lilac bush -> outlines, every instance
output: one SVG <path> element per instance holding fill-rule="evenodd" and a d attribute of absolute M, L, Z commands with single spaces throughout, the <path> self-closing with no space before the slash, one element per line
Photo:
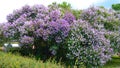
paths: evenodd
<path fill-rule="evenodd" d="M 111 57 L 114 53 L 112 48 L 111 47 L 110 42 L 109 40 L 105 38 L 104 33 L 105 32 L 101 32 L 91 26 L 91 24 L 86 21 L 79 19 L 81 20 L 75 21 L 71 30 L 71 34 L 68 41 L 68 51 L 69 49 L 67 56 L 70 59 L 74 61 L 76 65 L 84 64 L 87 67 L 94 67 L 105 64 L 107 61 L 111 59 Z M 78 62 L 75 62 L 76 61 Z"/>
<path fill-rule="evenodd" d="M 107 61 L 111 59 L 111 57 L 114 53 L 115 49 L 114 47 L 117 47 L 120 45 L 116 46 L 115 46 L 115 42 L 114 44 L 112 40 L 111 42 L 111 36 L 112 34 L 114 38 L 115 37 L 118 36 L 119 24 L 119 19 L 114 15 L 115 13 L 114 11 L 105 9 L 106 8 L 94 7 L 90 7 L 90 8 L 83 10 L 81 14 L 80 13 L 80 18 L 72 24 L 71 32 L 68 42 L 68 50 L 67 57 L 72 60 L 73 60 L 72 64 L 79 65 L 84 64 L 85 66 L 89 68 L 92 67 L 96 67 L 100 65 L 104 65 Z"/>
<path fill-rule="evenodd" d="M 120 29 L 119 25 L 120 26 L 119 20 L 120 21 L 119 15 L 120 14 L 111 9 L 107 9 L 99 7 L 93 7 L 95 6 L 91 7 L 87 9 L 83 10 L 83 11 L 80 16 L 81 19 L 84 20 L 85 20 L 91 24 L 92 26 L 100 31 L 105 32 L 106 39 L 107 37 L 111 42 L 110 43 L 114 49 L 114 52 L 115 50 L 117 53 L 117 49 L 118 51 L 120 46 L 118 41 L 117 41 L 120 37 L 119 35 L 120 33 L 119 34 Z"/>
<path fill-rule="evenodd" d="M 64 41 L 68 36 L 69 34 L 71 23 L 72 23 L 74 19 L 75 20 L 74 16 L 70 13 L 66 15 L 67 14 L 62 13 L 59 9 L 52 9 L 48 7 L 46 7 L 42 5 L 36 5 L 32 6 L 26 5 L 24 6 L 20 9 L 14 10 L 13 13 L 12 13 L 7 16 L 7 21 L 9 22 L 6 22 L 3 28 L 3 33 L 5 37 L 11 40 L 15 40 L 19 42 L 24 46 L 25 45 L 30 45 L 28 46 L 35 45 L 37 50 L 39 48 L 41 47 L 42 49 L 42 46 L 46 46 L 47 49 L 51 49 L 49 50 L 51 51 L 54 50 L 54 48 L 51 50 L 52 47 L 54 46 L 58 48 L 59 48 L 59 47 Z M 66 17 L 67 16 L 71 19 L 69 19 Z"/>

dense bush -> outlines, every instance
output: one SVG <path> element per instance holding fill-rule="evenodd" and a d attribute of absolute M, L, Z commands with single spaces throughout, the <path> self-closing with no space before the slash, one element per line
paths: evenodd
<path fill-rule="evenodd" d="M 80 16 L 80 19 L 79 19 L 72 24 L 73 25 L 71 29 L 71 33 L 68 41 L 68 51 L 69 49 L 67 56 L 69 59 L 73 60 L 72 64 L 81 65 L 83 64 L 84 65 L 89 68 L 92 67 L 94 67 L 105 64 L 107 61 L 111 59 L 111 57 L 114 53 L 114 49 L 116 48 L 113 48 L 118 46 L 112 46 L 111 43 L 112 42 L 111 39 L 106 37 L 106 35 L 109 35 L 109 37 L 118 30 L 119 30 L 119 22 L 118 17 L 117 19 L 114 15 L 114 12 L 103 8 L 97 7 L 90 7 L 90 8 L 83 10 Z M 116 35 L 113 36 L 116 37 Z"/>
<path fill-rule="evenodd" d="M 4 24 L 2 23 L 0 23 L 0 46 L 2 47 L 6 41 L 7 39 L 4 37 L 3 32 L 3 28 Z"/>
<path fill-rule="evenodd" d="M 110 60 L 113 53 L 113 50 L 110 45 L 110 41 L 104 37 L 104 33 L 102 32 L 100 32 L 92 27 L 88 22 L 81 20 L 77 20 L 79 21 L 76 21 L 71 31 L 72 31 L 71 34 L 70 38 L 69 36 L 68 47 L 68 51 L 69 49 L 67 56 L 70 59 L 74 61 L 71 63 L 78 65 L 82 64 L 85 65 L 85 66 L 90 68 L 92 66 L 97 66 L 105 64 L 108 60 Z M 76 61 L 78 62 L 75 62 Z"/>
<path fill-rule="evenodd" d="M 120 45 L 119 45 L 120 31 L 119 33 L 120 29 L 119 25 L 120 27 L 120 21 L 119 23 L 120 20 L 118 15 L 120 15 L 113 10 L 109 9 L 109 10 L 104 8 L 98 7 L 91 7 L 89 8 L 85 10 L 84 9 L 80 16 L 81 19 L 84 20 L 85 20 L 92 25 L 93 28 L 95 28 L 100 31 L 104 32 L 107 39 L 108 38 L 110 41 L 111 46 L 112 44 L 112 48 L 115 48 L 113 50 L 117 52 L 119 49 Z"/>
<path fill-rule="evenodd" d="M 70 29 L 71 24 L 75 18 L 70 12 L 68 13 L 61 13 L 61 12 L 58 8 L 54 9 L 47 7 L 46 7 L 42 5 L 38 5 L 30 6 L 27 5 L 18 10 L 13 11 L 13 13 L 9 14 L 7 17 L 7 21 L 3 27 L 3 33 L 6 38 L 12 41 L 12 40 L 16 40 L 22 44 L 23 46 L 22 46 L 24 49 L 24 46 L 31 46 L 34 45 L 36 49 L 35 52 L 36 56 L 37 55 L 41 53 L 43 55 L 47 55 L 46 57 L 52 54 L 53 55 L 54 55 L 58 52 L 55 52 L 59 49 L 60 45 L 63 45 L 63 43 L 66 37 L 68 36 Z"/>

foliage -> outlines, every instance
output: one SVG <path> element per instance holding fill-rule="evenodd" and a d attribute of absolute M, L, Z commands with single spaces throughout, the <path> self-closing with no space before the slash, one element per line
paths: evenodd
<path fill-rule="evenodd" d="M 9 53 L 8 54 L 6 53 L 0 52 L 0 68 L 55 68 L 53 67 L 58 68 L 63 68 L 63 66 L 62 66 L 57 63 L 56 64 L 53 60 L 52 62 L 48 61 L 44 63 L 41 61 L 37 61 L 37 60 L 25 57 L 22 57 L 18 55 L 16 56 L 17 55 L 13 55 Z"/>
<path fill-rule="evenodd" d="M 2 32 L 3 32 L 3 28 L 4 24 L 2 23 L 0 23 L 0 46 L 3 46 L 4 44 L 7 40 L 4 36 Z"/>
<path fill-rule="evenodd" d="M 71 8 L 71 6 L 72 5 L 66 2 L 59 3 L 59 4 L 55 2 L 54 2 L 48 6 L 53 9 L 60 9 L 63 13 L 67 11 L 71 11 L 72 6 Z"/>
<path fill-rule="evenodd" d="M 80 15 L 82 12 L 82 10 L 72 9 L 72 12 L 76 19 L 79 19 Z"/>
<path fill-rule="evenodd" d="M 33 58 L 22 57 L 18 55 L 14 55 L 9 53 L 10 54 L 6 53 L 0 52 L 0 63 L 1 61 L 0 66 L 1 68 L 5 67 L 6 68 L 16 68 L 14 67 L 21 68 L 25 68 L 23 67 L 28 68 L 55 68 L 53 67 L 58 68 L 66 68 L 58 63 L 54 62 L 54 60 L 48 61 L 43 63 L 41 60 L 36 60 Z M 101 67 L 104 68 L 118 68 L 120 65 L 119 66 L 120 60 L 120 59 L 116 58 L 113 58 L 111 61 L 107 62 L 108 63 Z M 74 66 L 73 68 L 78 68 Z M 84 66 L 83 68 L 85 68 Z"/>
<path fill-rule="evenodd" d="M 63 10 L 67 9 L 67 10 L 71 9 L 71 4 L 70 4 L 66 2 L 61 2 L 63 3 L 57 5 L 60 7 L 65 9 Z"/>
<path fill-rule="evenodd" d="M 120 4 L 119 3 L 117 4 L 112 4 L 112 9 L 116 10 L 116 11 L 120 10 Z"/>
<path fill-rule="evenodd" d="M 71 5 L 72 4 L 66 3 L 68 2 L 63 2 L 58 4 L 58 3 L 55 2 L 49 5 L 49 7 L 53 9 L 60 9 L 60 11 L 64 14 L 65 13 L 69 13 L 69 12 L 73 13 L 73 14 L 77 20 L 80 16 L 80 13 L 83 11 L 78 9 L 73 9 Z"/>
<path fill-rule="evenodd" d="M 120 57 L 113 57 L 112 60 L 107 62 L 102 68 L 119 68 L 120 67 L 119 62 L 120 64 Z"/>

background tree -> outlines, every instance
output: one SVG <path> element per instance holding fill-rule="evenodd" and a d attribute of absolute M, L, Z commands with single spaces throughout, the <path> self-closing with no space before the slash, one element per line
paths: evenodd
<path fill-rule="evenodd" d="M 66 2 L 59 3 L 54 2 L 48 6 L 51 7 L 53 9 L 60 9 L 63 14 L 65 13 L 69 13 L 69 12 L 73 14 L 77 20 L 80 16 L 80 13 L 83 11 L 78 9 L 73 9 L 71 5 L 72 4 L 70 4 Z"/>
<path fill-rule="evenodd" d="M 115 11 L 119 11 L 120 9 L 120 4 L 119 3 L 117 4 L 112 4 L 112 9 L 117 10 Z"/>

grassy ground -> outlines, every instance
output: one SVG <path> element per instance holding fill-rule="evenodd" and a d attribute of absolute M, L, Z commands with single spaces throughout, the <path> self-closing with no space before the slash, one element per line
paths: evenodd
<path fill-rule="evenodd" d="M 3 49 L 3 47 L 0 47 L 0 51 L 4 50 Z"/>
<path fill-rule="evenodd" d="M 118 56 L 114 56 L 111 61 L 107 62 L 107 64 L 106 64 L 101 68 L 120 68 L 120 57 Z"/>
<path fill-rule="evenodd" d="M 47 61 L 49 62 L 44 63 L 41 61 L 37 61 L 37 60 L 25 57 L 22 57 L 18 55 L 12 55 L 14 54 L 0 52 L 0 68 L 64 68 L 62 65 L 58 64 L 53 61 L 54 62 Z M 120 57 L 116 56 L 114 56 L 112 60 L 108 62 L 106 63 L 108 64 L 106 64 L 102 67 L 99 68 L 120 68 Z"/>
<path fill-rule="evenodd" d="M 18 55 L 12 55 L 14 54 L 0 52 L 0 68 L 64 68 L 59 64 L 58 64 L 53 61 L 52 62 L 48 61 L 44 63 L 42 61 L 38 61 L 34 59 L 20 56 Z"/>

